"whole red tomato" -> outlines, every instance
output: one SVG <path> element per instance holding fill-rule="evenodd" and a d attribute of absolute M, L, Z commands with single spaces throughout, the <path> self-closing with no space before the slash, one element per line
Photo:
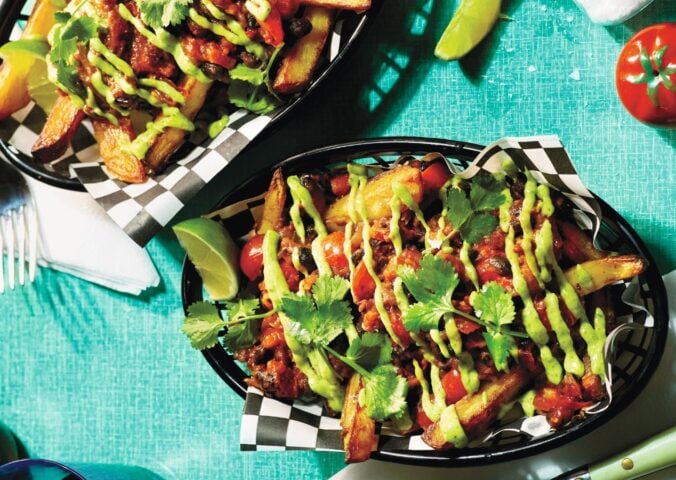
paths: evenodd
<path fill-rule="evenodd" d="M 640 31 L 630 39 L 621 52 L 617 63 L 616 74 L 616 84 L 619 96 L 626 109 L 640 121 L 657 126 L 676 127 L 676 21 L 654 25 Z"/>

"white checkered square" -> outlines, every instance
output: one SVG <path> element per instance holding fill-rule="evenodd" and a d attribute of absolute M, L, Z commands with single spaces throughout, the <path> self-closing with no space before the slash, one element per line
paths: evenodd
<path fill-rule="evenodd" d="M 28 105 L 12 114 L 12 118 L 21 123 L 23 122 L 32 110 L 34 108 L 38 108 L 34 102 L 30 102 Z"/>
<path fill-rule="evenodd" d="M 338 418 L 322 416 L 320 422 L 319 428 L 322 430 L 341 430 L 340 421 Z"/>
<path fill-rule="evenodd" d="M 204 182 L 208 182 L 230 162 L 217 152 L 215 151 L 211 151 L 201 159 L 193 168 L 193 172 L 199 176 Z"/>
<path fill-rule="evenodd" d="M 527 155 L 534 164 L 538 168 L 539 172 L 549 174 L 556 174 L 557 172 L 555 167 L 552 163 L 550 158 L 544 149 L 530 149 L 525 151 Z"/>
<path fill-rule="evenodd" d="M 315 416 L 320 416 L 323 411 L 323 406 L 319 403 L 308 403 L 297 401 L 293 405 L 294 409 L 300 410 Z"/>
<path fill-rule="evenodd" d="M 98 145 L 94 144 L 79 151 L 75 152 L 75 156 L 77 157 L 79 161 L 84 163 L 95 162 L 100 159 L 100 154 Z"/>
<path fill-rule="evenodd" d="M 242 126 L 238 129 L 239 133 L 240 133 L 250 140 L 256 137 L 271 121 L 271 117 L 264 115 L 254 117 L 254 118 Z"/>
<path fill-rule="evenodd" d="M 578 175 L 566 174 L 562 174 L 558 176 L 562 182 L 573 192 L 579 195 L 590 198 L 592 195 L 586 187 Z"/>
<path fill-rule="evenodd" d="M 255 415 L 250 415 L 244 414 L 241 419 L 240 436 L 240 445 L 256 445 L 256 434 L 258 427 L 258 423 L 259 417 Z"/>
<path fill-rule="evenodd" d="M 177 183 L 190 173 L 189 169 L 179 164 L 177 167 L 158 183 L 168 190 L 172 189 Z"/>
<path fill-rule="evenodd" d="M 119 203 L 108 210 L 108 214 L 119 226 L 123 227 L 129 224 L 143 208 L 135 199 L 129 199 Z"/>
<path fill-rule="evenodd" d="M 145 210 L 161 225 L 166 225 L 183 206 L 183 203 L 170 191 L 166 191 L 158 196 L 145 206 Z"/>
<path fill-rule="evenodd" d="M 291 405 L 276 400 L 269 397 L 263 397 L 260 409 L 260 415 L 265 416 L 275 417 L 282 418 L 289 418 L 291 414 Z"/>
<path fill-rule="evenodd" d="M 31 150 L 33 145 L 37 139 L 38 135 L 23 125 L 20 125 L 16 130 L 8 142 L 19 151 L 25 154 L 30 155 Z"/>
<path fill-rule="evenodd" d="M 290 420 L 287 431 L 286 442 L 286 446 L 291 447 L 297 447 L 313 449 L 316 445 L 318 433 L 318 428 L 312 426 L 298 421 Z"/>
<path fill-rule="evenodd" d="M 135 198 L 146 192 L 158 184 L 154 179 L 150 178 L 146 182 L 137 184 L 131 184 L 124 187 L 124 192 L 131 197 Z"/>
<path fill-rule="evenodd" d="M 88 191 L 95 199 L 107 196 L 120 190 L 119 186 L 113 180 L 109 179 L 102 182 L 88 184 L 87 187 Z"/>

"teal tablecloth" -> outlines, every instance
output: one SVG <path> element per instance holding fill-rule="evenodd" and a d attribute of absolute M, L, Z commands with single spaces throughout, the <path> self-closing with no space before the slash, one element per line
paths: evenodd
<path fill-rule="evenodd" d="M 240 157 L 190 204 L 182 219 L 202 213 L 249 172 L 311 147 L 355 138 L 384 135 L 413 135 L 450 138 L 486 143 L 505 135 L 559 134 L 588 186 L 628 219 L 651 248 L 663 273 L 676 267 L 676 186 L 674 178 L 676 131 L 655 130 L 635 122 L 620 106 L 614 90 L 614 63 L 623 44 L 634 31 L 658 21 L 676 20 L 676 2 L 658 0 L 643 14 L 623 26 L 605 28 L 591 24 L 571 0 L 505 0 L 505 11 L 513 20 L 501 22 L 488 40 L 463 63 L 444 63 L 433 59 L 432 50 L 456 3 L 442 0 L 389 0 L 353 58 L 274 134 Z M 1 348 L 0 353 L 0 418 L 13 428 L 35 455 L 60 460 L 140 464 L 159 471 L 169 469 L 180 479 L 252 478 L 324 478 L 342 468 L 342 455 L 321 453 L 240 453 L 238 448 L 239 416 L 242 403 L 188 344 L 179 331 L 182 320 L 179 288 L 182 252 L 167 229 L 147 246 L 163 278 L 161 286 L 139 298 L 118 294 L 48 270 L 41 270 L 34 285 L 0 296 Z"/>

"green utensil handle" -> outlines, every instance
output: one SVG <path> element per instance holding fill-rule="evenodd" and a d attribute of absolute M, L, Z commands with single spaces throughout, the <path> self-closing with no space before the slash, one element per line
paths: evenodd
<path fill-rule="evenodd" d="M 675 426 L 623 452 L 604 461 L 590 466 L 589 473 L 591 480 L 626 480 L 640 477 L 676 464 L 676 426 Z"/>

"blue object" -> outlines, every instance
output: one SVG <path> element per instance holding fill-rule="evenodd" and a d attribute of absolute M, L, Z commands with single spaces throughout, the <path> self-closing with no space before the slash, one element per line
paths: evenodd
<path fill-rule="evenodd" d="M 163 480 L 161 477 L 148 470 L 140 467 L 121 465 L 82 464 L 64 465 L 50 460 L 36 459 L 25 459 L 16 461 L 0 466 L 0 480 Z"/>

